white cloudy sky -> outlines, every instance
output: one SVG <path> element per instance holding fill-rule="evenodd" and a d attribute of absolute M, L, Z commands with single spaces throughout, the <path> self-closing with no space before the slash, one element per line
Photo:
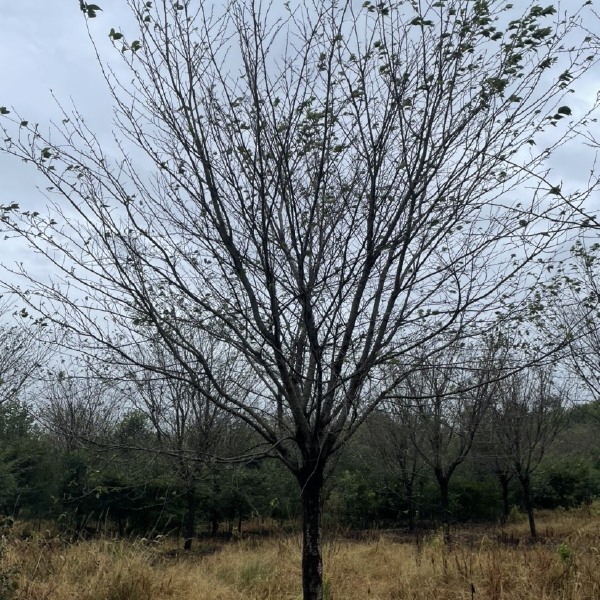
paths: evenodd
<path fill-rule="evenodd" d="M 71 98 L 85 116 L 92 129 L 103 132 L 109 132 L 112 118 L 110 100 L 87 33 L 85 19 L 79 8 L 79 0 L 0 0 L 0 106 L 6 106 L 31 122 L 46 123 L 58 115 L 50 90 L 64 103 Z M 45 185 L 33 170 L 11 158 L 0 154 L 0 204 L 17 202 L 22 206 L 34 206 L 45 201 L 36 190 L 36 184 Z M 88 23 L 102 52 L 111 57 L 108 33 L 111 27 L 118 29 L 128 22 L 128 11 L 124 0 L 95 0 L 104 10 Z M 590 164 L 590 153 L 582 146 L 571 148 L 559 156 L 560 178 L 564 180 L 585 175 L 579 169 L 583 158 Z M 583 107 L 596 92 L 597 80 L 591 77 L 577 103 Z M 1 260 L 7 263 L 7 252 L 20 252 L 19 245 L 5 245 Z M 529 3 L 522 0 L 515 0 L 516 5 Z M 600 208 L 600 200 L 595 199 L 595 206 Z"/>
<path fill-rule="evenodd" d="M 112 116 L 110 98 L 100 72 L 86 28 L 84 16 L 79 7 L 79 0 L 59 0 L 52 2 L 41 0 L 0 0 L 0 106 L 5 106 L 25 119 L 44 125 L 59 114 L 51 93 L 67 105 L 72 99 L 94 129 L 102 131 L 110 127 Z M 15 201 L 24 204 L 40 201 L 34 184 L 41 182 L 34 171 L 5 155 L 0 155 L 0 205 Z M 95 20 L 90 20 L 89 24 L 101 50 L 110 55 L 109 29 L 127 21 L 127 11 L 124 0 L 102 0 L 97 3 L 104 9 Z"/>
<path fill-rule="evenodd" d="M 52 2 L 41 0 L 0 0 L 0 106 L 5 106 L 25 119 L 43 125 L 58 117 L 59 112 L 52 95 L 67 105 L 72 100 L 85 116 L 92 129 L 108 132 L 111 126 L 112 111 L 110 98 L 87 33 L 85 18 L 79 7 L 79 0 L 59 0 Z M 0 206 L 16 202 L 22 207 L 38 209 L 47 202 L 37 188 L 47 185 L 34 169 L 9 156 L 0 154 Z M 89 24 L 100 49 L 111 57 L 112 49 L 107 35 L 111 27 L 117 28 L 127 21 L 128 12 L 124 0 L 102 0 L 97 2 L 104 9 Z M 37 267 L 44 268 L 32 253 L 26 251 L 24 243 L 12 240 L 3 243 L 0 261 L 7 264 L 25 260 L 30 270 L 35 271 Z"/>

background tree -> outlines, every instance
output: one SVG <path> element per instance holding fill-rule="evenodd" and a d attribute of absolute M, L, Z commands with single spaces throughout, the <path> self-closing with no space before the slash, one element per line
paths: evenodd
<path fill-rule="evenodd" d="M 399 482 L 402 489 L 406 506 L 409 530 L 413 530 L 416 524 L 417 508 L 415 487 L 423 471 L 423 462 L 420 451 L 424 446 L 423 438 L 425 431 L 413 406 L 408 402 L 399 401 L 387 403 L 383 410 L 375 412 L 366 423 L 369 433 L 369 441 L 380 460 L 384 463 L 386 470 L 390 471 L 395 479 Z"/>
<path fill-rule="evenodd" d="M 220 392 L 212 391 L 213 385 L 210 380 L 203 383 L 201 394 L 197 386 L 191 386 L 178 364 L 158 342 L 140 349 L 140 354 L 151 354 L 152 356 L 140 356 L 140 362 L 146 366 L 153 359 L 158 369 L 163 372 L 168 372 L 169 376 L 158 375 L 147 369 L 132 371 L 123 376 L 132 380 L 133 386 L 130 400 L 135 407 L 146 415 L 156 434 L 156 441 L 145 451 L 151 454 L 159 450 L 164 454 L 167 463 L 183 485 L 187 506 L 185 519 L 184 548 L 190 550 L 194 539 L 198 500 L 198 486 L 202 480 L 214 476 L 217 469 L 217 460 L 225 461 L 228 454 L 243 455 L 246 450 L 243 439 L 248 437 L 248 429 L 237 428 L 235 450 L 231 443 L 232 428 L 231 416 L 208 398 Z M 213 343 L 212 348 L 205 348 L 204 354 L 210 362 L 211 374 L 217 380 L 219 389 L 225 390 L 231 387 L 231 362 L 225 354 L 219 354 L 219 346 Z M 201 374 L 202 368 L 199 364 L 195 371 Z M 210 344 L 211 340 L 204 340 L 204 344 Z"/>
<path fill-rule="evenodd" d="M 598 369 L 598 362 L 600 355 L 600 250 L 600 243 L 591 243 L 582 238 L 573 245 L 569 257 L 556 265 L 556 274 L 552 282 L 544 286 L 545 311 L 541 316 L 547 335 L 567 335 L 569 342 L 564 359 L 565 367 L 576 377 L 583 381 L 595 400 L 600 399 L 600 373 Z"/>
<path fill-rule="evenodd" d="M 511 460 L 513 470 L 522 487 L 524 504 L 527 511 L 531 537 L 537 537 L 534 513 L 532 482 L 532 476 L 559 432 L 566 426 L 565 408 L 569 400 L 566 390 L 555 383 L 549 368 L 537 367 L 514 375 L 498 388 L 495 400 L 495 441 L 499 454 Z"/>
<path fill-rule="evenodd" d="M 584 403 L 578 401 L 567 407 L 566 425 L 559 433 L 543 459 L 538 470 L 534 489 L 536 505 L 542 508 L 573 507 L 591 503 L 600 493 L 600 404 L 593 402 Z"/>
<path fill-rule="evenodd" d="M 34 385 L 41 374 L 42 368 L 50 356 L 50 348 L 40 340 L 41 335 L 40 328 L 34 324 L 26 322 L 27 313 L 23 310 L 21 318 L 17 320 L 9 317 L 10 306 L 5 302 L 0 308 L 0 314 L 3 322 L 0 322 L 0 404 L 23 401 L 30 386 Z"/>
<path fill-rule="evenodd" d="M 572 85 L 596 63 L 595 40 L 580 25 L 587 12 L 557 17 L 555 8 L 530 5 L 521 13 L 499 1 L 461 1 L 356 5 L 352 1 L 287 4 L 279 11 L 267 3 L 146 2 L 129 0 L 138 28 L 131 36 L 112 28 L 109 33 L 131 74 L 120 82 L 104 67 L 116 106 L 118 160 L 102 147 L 79 113 L 64 113 L 61 125 L 46 136 L 41 127 L 1 110 L 13 130 L 5 132 L 5 150 L 38 166 L 52 186 L 49 211 L 15 213 L 15 206 L 6 207 L 6 226 L 20 233 L 55 266 L 52 281 L 36 279 L 23 270 L 22 299 L 50 321 L 79 335 L 77 351 L 94 355 L 100 346 L 121 354 L 127 363 L 138 341 L 159 336 L 195 388 L 216 404 L 240 417 L 270 444 L 298 481 L 303 510 L 303 584 L 305 600 L 322 599 L 321 504 L 326 464 L 389 391 L 381 366 L 427 348 L 433 355 L 476 323 L 483 331 L 504 315 L 518 313 L 549 249 L 560 240 L 565 223 L 598 183 L 569 194 L 547 170 L 547 160 L 562 143 L 576 137 L 582 123 L 565 103 Z M 238 374 L 252 373 L 252 389 L 245 388 L 241 377 L 238 391 L 221 389 L 204 353 L 186 334 L 194 327 L 236 351 Z M 557 126 L 555 139 L 538 151 L 534 139 L 551 124 Z M 394 389 L 408 374 L 399 370 Z M 87 18 L 98 13 L 83 3 Z M 131 329 L 143 321 L 148 333 Z"/>
<path fill-rule="evenodd" d="M 411 441 L 424 461 L 433 472 L 439 486 L 441 514 L 445 540 L 449 541 L 450 508 L 449 485 L 454 472 L 467 458 L 482 420 L 488 408 L 497 383 L 498 371 L 497 347 L 491 346 L 487 348 L 465 347 L 461 345 L 450 345 L 443 354 L 419 362 L 419 368 L 406 379 L 405 387 L 396 392 L 400 394 L 399 402 L 405 405 L 401 414 L 406 416 L 405 430 L 409 433 Z"/>
<path fill-rule="evenodd" d="M 106 495 L 99 492 L 106 490 L 107 482 L 104 476 L 111 455 L 108 446 L 114 446 L 113 436 L 127 410 L 124 393 L 113 382 L 102 378 L 81 360 L 59 362 L 57 371 L 50 369 L 39 383 L 35 414 L 56 467 L 56 480 L 54 484 L 55 501 L 53 508 L 56 514 L 65 514 L 61 526 L 77 536 L 83 534 L 92 519 L 99 521 L 108 517 Z"/>
<path fill-rule="evenodd" d="M 57 490 L 55 482 L 59 468 L 58 461 L 53 460 L 48 441 L 44 439 L 35 423 L 33 411 L 25 404 L 16 400 L 9 400 L 0 405 L 0 514 L 16 518 L 34 518 L 47 515 L 53 504 L 53 496 Z"/>
<path fill-rule="evenodd" d="M 512 460 L 497 443 L 498 434 L 496 430 L 497 427 L 504 427 L 502 411 L 492 400 L 480 428 L 480 434 L 475 441 L 475 451 L 493 474 L 496 478 L 500 486 L 502 501 L 502 510 L 500 521 L 503 526 L 506 522 L 510 513 L 510 484 L 515 474 Z"/>
<path fill-rule="evenodd" d="M 87 445 L 100 445 L 110 437 L 119 418 L 127 408 L 122 389 L 117 388 L 112 381 L 98 377 L 94 371 L 75 362 L 56 372 L 50 371 L 40 387 L 40 400 L 36 418 L 45 427 L 54 443 L 59 449 L 70 452 Z"/>

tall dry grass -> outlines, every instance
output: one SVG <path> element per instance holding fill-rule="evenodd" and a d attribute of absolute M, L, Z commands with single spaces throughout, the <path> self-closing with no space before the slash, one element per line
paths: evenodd
<path fill-rule="evenodd" d="M 600 503 L 584 509 L 542 515 L 540 519 L 540 540 L 533 544 L 528 541 L 526 523 L 513 523 L 501 531 L 491 528 L 463 528 L 455 531 L 453 545 L 445 546 L 440 535 L 431 533 L 414 540 L 388 532 L 373 532 L 362 541 L 340 539 L 329 541 L 324 547 L 326 599 L 331 600 L 361 599 L 386 600 L 463 600 L 599 600 L 600 593 Z M 250 538 L 215 548 L 201 544 L 189 554 L 180 553 L 170 541 L 149 545 L 140 541 L 119 541 L 103 539 L 67 544 L 54 535 L 37 535 L 24 540 L 12 533 L 2 539 L 0 550 L 0 600 L 184 600 L 296 600 L 300 598 L 300 538 L 292 536 L 258 540 Z"/>

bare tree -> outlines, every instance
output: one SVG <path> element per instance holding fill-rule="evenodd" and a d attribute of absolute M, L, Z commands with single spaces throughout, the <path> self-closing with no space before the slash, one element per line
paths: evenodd
<path fill-rule="evenodd" d="M 402 413 L 407 420 L 405 425 L 413 445 L 424 461 L 434 472 L 440 491 L 441 518 L 446 542 L 450 540 L 450 508 L 449 487 L 450 481 L 457 468 L 466 460 L 497 384 L 498 372 L 498 346 L 492 345 L 484 350 L 461 345 L 451 345 L 433 359 L 428 358 L 420 362 L 419 368 L 406 379 L 405 385 L 396 392 L 400 394 L 398 402 L 405 407 Z"/>
<path fill-rule="evenodd" d="M 325 466 L 397 381 L 386 382 L 381 366 L 428 348 L 432 354 L 476 324 L 483 330 L 521 309 L 542 264 L 598 181 L 571 194 L 546 167 L 548 158 L 564 143 L 576 138 L 588 115 L 575 118 L 566 102 L 573 84 L 596 64 L 595 37 L 584 30 L 585 9 L 568 16 L 533 4 L 518 13 L 499 0 L 355 4 L 352 0 L 274 4 L 236 0 L 222 4 L 128 0 L 139 29 L 132 35 L 111 28 L 110 35 L 131 76 L 119 82 L 108 66 L 102 67 L 116 104 L 116 143 L 123 153 L 118 159 L 101 146 L 78 111 L 64 111 L 63 120 L 51 133 L 0 106 L 7 123 L 5 150 L 39 168 L 49 180 L 50 211 L 19 213 L 16 206 L 5 207 L 5 226 L 23 235 L 54 266 L 51 280 L 35 279 L 17 266 L 26 283 L 12 288 L 47 319 L 80 335 L 79 352 L 93 353 L 105 346 L 135 363 L 130 350 L 146 337 L 160 337 L 192 386 L 212 402 L 244 419 L 270 444 L 298 481 L 303 509 L 303 584 L 305 600 L 322 599 L 321 506 Z M 204 353 L 187 334 L 192 327 L 202 331 L 238 353 L 237 374 L 251 373 L 251 390 L 238 375 L 239 390 L 223 389 Z M 551 124 L 556 135 L 539 150 L 535 141 Z M 97 15 L 95 5 L 80 4 L 89 18 Z M 162 372 L 154 363 L 139 366 Z"/>
<path fill-rule="evenodd" d="M 548 367 L 537 367 L 514 375 L 499 386 L 494 405 L 495 418 L 494 435 L 498 455 L 511 462 L 512 469 L 521 484 L 525 506 L 528 516 L 531 537 L 535 538 L 537 534 L 535 522 L 532 486 L 532 476 L 559 432 L 566 424 L 565 409 L 568 399 L 565 388 L 556 384 Z"/>
<path fill-rule="evenodd" d="M 37 377 L 41 375 L 41 370 L 50 354 L 48 347 L 39 340 L 36 326 L 7 320 L 0 325 L 0 405 L 16 400 L 23 400 L 23 395 L 29 386 L 35 383 Z M 0 313 L 6 312 L 7 306 L 0 307 Z"/>
<path fill-rule="evenodd" d="M 564 366 L 571 373 L 585 383 L 595 400 L 600 400 L 600 371 L 598 367 L 600 356 L 600 243 L 590 243 L 580 238 L 571 249 L 570 260 L 565 260 L 557 265 L 555 278 L 544 289 L 543 301 L 548 305 L 541 314 L 540 318 L 547 334 L 553 336 L 567 336 L 569 342 L 564 357 Z"/>
<path fill-rule="evenodd" d="M 375 413 L 366 422 L 370 443 L 385 467 L 401 485 L 404 493 L 403 499 L 406 503 L 409 531 L 414 530 L 417 513 L 417 507 L 415 495 L 415 485 L 422 473 L 423 467 L 423 462 L 418 449 L 422 447 L 421 438 L 425 432 L 419 425 L 417 417 L 411 407 L 399 402 L 391 402 Z M 413 437 L 418 443 L 413 443 Z"/>
<path fill-rule="evenodd" d="M 501 525 L 505 525 L 510 513 L 510 490 L 509 486 L 515 475 L 512 461 L 510 457 L 506 455 L 502 449 L 498 448 L 496 427 L 502 426 L 498 419 L 499 415 L 497 409 L 492 399 L 490 410 L 486 414 L 480 428 L 480 433 L 475 441 L 474 454 L 480 458 L 498 480 L 501 489 L 502 505 L 502 512 L 500 516 L 500 521 Z"/>
<path fill-rule="evenodd" d="M 66 369 L 50 374 L 41 385 L 37 418 L 50 433 L 59 447 L 68 452 L 93 444 L 100 444 L 108 439 L 112 433 L 116 422 L 124 407 L 124 394 L 109 380 L 98 378 L 94 372 L 74 363 Z"/>
<path fill-rule="evenodd" d="M 192 386 L 179 365 L 162 346 L 160 341 L 139 348 L 138 362 L 147 365 L 153 362 L 157 369 L 168 376 L 145 369 L 126 369 L 124 373 L 114 372 L 112 377 L 131 382 L 129 402 L 146 416 L 156 432 L 156 442 L 152 448 L 140 448 L 149 453 L 161 452 L 178 480 L 183 484 L 187 507 L 185 519 L 184 550 L 190 550 L 195 536 L 195 524 L 198 505 L 197 488 L 199 483 L 214 473 L 217 461 L 225 461 L 227 453 L 239 455 L 245 448 L 243 439 L 237 439 L 235 445 L 228 444 L 231 431 L 231 416 L 217 404 L 210 401 L 213 385 L 210 380 L 202 383 L 202 394 L 197 386 Z M 216 378 L 220 389 L 225 390 L 232 387 L 232 381 L 237 391 L 241 387 L 233 380 L 231 370 L 233 363 L 226 353 L 220 352 L 219 345 L 210 340 L 202 340 L 196 335 L 196 346 L 204 345 L 203 353 L 209 362 L 212 376 Z M 202 370 L 198 365 L 198 373 Z"/>

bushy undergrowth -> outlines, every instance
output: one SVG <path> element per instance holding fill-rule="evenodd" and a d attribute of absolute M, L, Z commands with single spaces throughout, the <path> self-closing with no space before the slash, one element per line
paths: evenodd
<path fill-rule="evenodd" d="M 597 600 L 600 596 L 600 502 L 579 510 L 547 512 L 540 515 L 540 542 L 529 543 L 526 523 L 510 523 L 503 531 L 479 526 L 455 530 L 452 546 L 446 546 L 435 532 L 417 537 L 383 531 L 373 532 L 363 540 L 330 539 L 324 547 L 327 599 L 423 600 L 479 598 L 489 600 Z M 300 599 L 300 537 L 292 535 L 261 539 L 249 538 L 210 547 L 198 543 L 191 553 L 183 553 L 169 540 L 154 543 L 146 541 L 98 539 L 69 544 L 47 531 L 22 540 L 17 529 L 3 538 L 0 553 L 0 600 L 7 600 L 285 600 Z"/>

